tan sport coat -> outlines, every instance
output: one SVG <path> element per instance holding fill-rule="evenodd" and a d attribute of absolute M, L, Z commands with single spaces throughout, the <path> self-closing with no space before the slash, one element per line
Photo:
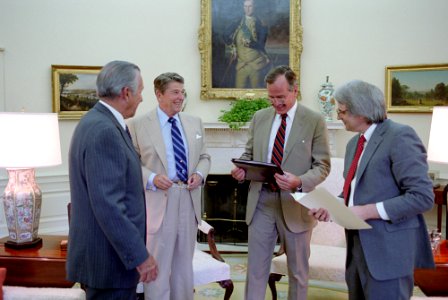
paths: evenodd
<path fill-rule="evenodd" d="M 308 192 L 314 189 L 316 185 L 323 181 L 329 173 L 330 167 L 330 155 L 328 141 L 326 124 L 321 115 L 311 110 L 300 104 L 298 105 L 294 119 L 284 152 L 282 163 L 283 170 L 299 176 L 302 181 L 302 188 L 303 192 Z M 254 116 L 249 129 L 249 137 L 245 151 L 241 157 L 243 159 L 266 162 L 269 141 L 269 137 L 275 114 L 275 110 L 271 107 L 257 112 Z M 315 222 L 314 218 L 308 216 L 308 209 L 294 201 L 289 191 L 281 190 L 281 201 L 284 218 L 287 226 L 290 231 L 297 233 L 308 230 L 314 226 Z M 247 204 L 246 221 L 248 225 L 251 223 L 258 201 L 262 186 L 261 182 L 251 181 Z"/>
<path fill-rule="evenodd" d="M 131 120 L 128 123 L 135 149 L 139 153 L 142 164 L 143 182 L 145 188 L 149 177 L 153 173 L 167 175 L 167 162 L 165 145 L 161 131 L 160 124 L 156 108 L 149 113 Z M 199 172 L 203 175 L 204 181 L 207 176 L 210 168 L 210 156 L 206 153 L 206 149 L 204 137 L 204 129 L 200 118 L 183 113 L 179 113 L 179 117 L 186 137 L 188 149 L 188 171 L 190 177 L 194 172 Z M 156 232 L 162 223 L 166 209 L 168 199 L 168 195 L 167 191 L 159 189 L 155 191 L 145 189 L 147 208 L 147 212 L 148 234 Z M 198 223 L 200 225 L 201 217 L 201 189 L 197 188 L 190 191 L 190 196 Z"/>

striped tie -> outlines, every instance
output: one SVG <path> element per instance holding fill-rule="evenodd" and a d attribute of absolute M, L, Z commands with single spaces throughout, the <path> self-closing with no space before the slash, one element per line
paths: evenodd
<path fill-rule="evenodd" d="M 272 152 L 271 162 L 275 164 L 280 167 L 282 162 L 284 145 L 285 140 L 286 122 L 287 114 L 282 114 L 281 116 L 282 118 L 281 123 L 278 129 L 275 139 Z"/>
<path fill-rule="evenodd" d="M 172 117 L 167 120 L 171 123 L 171 132 L 175 162 L 177 175 L 180 181 L 187 182 L 188 175 L 187 168 L 187 162 L 185 149 L 181 134 L 179 129 L 176 124 L 176 120 Z"/>

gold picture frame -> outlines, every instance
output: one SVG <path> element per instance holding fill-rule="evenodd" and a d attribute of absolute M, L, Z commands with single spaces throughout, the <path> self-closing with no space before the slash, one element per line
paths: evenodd
<path fill-rule="evenodd" d="M 267 93 L 263 81 L 256 87 L 236 87 L 235 81 L 227 80 L 227 76 L 232 63 L 237 64 L 230 58 L 236 50 L 234 45 L 229 46 L 225 39 L 226 28 L 234 20 L 242 24 L 241 20 L 244 15 L 243 0 L 201 0 L 201 21 L 199 31 L 199 49 L 201 57 L 201 99 L 226 99 L 257 98 L 266 97 Z M 288 64 L 297 75 L 300 91 L 300 57 L 303 49 L 302 42 L 303 30 L 301 24 L 301 0 L 281 0 L 277 1 L 265 0 L 257 0 L 257 5 L 254 10 L 256 15 L 257 9 L 264 12 L 264 17 L 267 30 L 267 38 L 265 51 L 269 67 L 284 64 Z"/>
<path fill-rule="evenodd" d="M 62 65 L 52 65 L 52 86 L 53 112 L 58 113 L 58 119 L 80 119 L 88 110 L 94 106 L 99 99 L 96 95 L 96 78 L 102 67 L 100 66 L 84 66 Z"/>
<path fill-rule="evenodd" d="M 391 66 L 386 66 L 386 100 L 387 112 L 396 113 L 431 113 L 434 106 L 444 106 L 448 105 L 448 64 L 429 64 L 427 65 Z"/>

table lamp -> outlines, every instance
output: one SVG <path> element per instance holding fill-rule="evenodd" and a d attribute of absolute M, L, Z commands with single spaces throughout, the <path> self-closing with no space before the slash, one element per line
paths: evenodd
<path fill-rule="evenodd" d="M 446 137 L 446 129 L 448 126 L 448 106 L 439 106 L 433 108 L 432 120 L 431 125 L 429 141 L 428 148 L 428 160 L 431 161 L 441 163 L 448 163 L 448 140 Z M 446 204 L 448 185 L 446 185 L 443 193 L 444 201 Z M 448 234 L 448 228 L 446 228 L 446 234 Z M 448 214 L 448 207 L 447 212 Z"/>
<path fill-rule="evenodd" d="M 442 163 L 448 163 L 448 140 L 446 136 L 448 124 L 448 106 L 441 106 L 439 107 L 434 107 L 433 110 L 429 141 L 428 148 L 428 160 L 430 161 Z"/>
<path fill-rule="evenodd" d="M 0 138 L 1 142 L 0 153 L 0 167 L 6 168 L 9 178 L 3 197 L 3 202 L 9 235 L 4 247 L 17 248 L 15 249 L 33 247 L 43 242 L 38 236 L 39 221 L 41 210 L 42 194 L 35 180 L 35 167 L 53 166 L 61 163 L 61 156 L 59 130 L 57 113 L 24 113 L 0 112 Z"/>

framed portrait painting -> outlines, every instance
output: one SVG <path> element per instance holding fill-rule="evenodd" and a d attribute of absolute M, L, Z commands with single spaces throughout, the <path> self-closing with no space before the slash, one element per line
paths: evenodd
<path fill-rule="evenodd" d="M 300 57 L 302 50 L 301 0 L 201 0 L 201 23 L 199 31 L 199 49 L 201 56 L 201 99 L 224 99 L 257 98 L 266 96 L 264 77 L 272 67 L 280 65 L 289 65 L 300 77 Z"/>
<path fill-rule="evenodd" d="M 102 67 L 98 66 L 79 66 L 57 65 L 52 65 L 52 86 L 53 108 L 53 112 L 59 113 L 58 114 L 59 119 L 79 119 L 90 109 L 96 104 L 99 99 L 96 94 L 96 79 Z"/>
<path fill-rule="evenodd" d="M 386 66 L 386 103 L 388 112 L 432 112 L 433 106 L 444 106 L 448 105 L 448 64 L 440 64 L 436 65 L 393 66 Z"/>

